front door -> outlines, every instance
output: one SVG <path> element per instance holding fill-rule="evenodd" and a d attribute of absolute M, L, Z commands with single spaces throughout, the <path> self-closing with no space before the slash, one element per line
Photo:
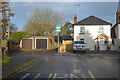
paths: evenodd
<path fill-rule="evenodd" d="M 104 45 L 104 39 L 99 39 L 100 41 L 99 42 L 99 46 L 100 50 L 105 50 Z"/>

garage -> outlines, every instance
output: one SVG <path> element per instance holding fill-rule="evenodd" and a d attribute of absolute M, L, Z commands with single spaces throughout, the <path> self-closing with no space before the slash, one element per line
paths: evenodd
<path fill-rule="evenodd" d="M 37 38 L 35 39 L 36 45 L 36 49 L 48 49 L 48 38 Z"/>
<path fill-rule="evenodd" d="M 22 39 L 22 49 L 32 49 L 33 43 L 33 39 Z"/>
<path fill-rule="evenodd" d="M 25 38 L 21 39 L 20 44 L 20 49 L 45 49 L 49 50 L 53 49 L 54 45 L 54 41 L 52 37 L 46 36 L 32 36 L 29 38 Z"/>

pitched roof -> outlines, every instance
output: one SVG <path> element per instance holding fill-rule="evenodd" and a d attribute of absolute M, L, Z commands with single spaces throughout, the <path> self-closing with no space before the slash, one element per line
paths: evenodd
<path fill-rule="evenodd" d="M 112 28 L 116 27 L 119 23 L 120 25 L 120 22 L 119 22 L 115 24 Z"/>
<path fill-rule="evenodd" d="M 86 18 L 80 21 L 79 21 L 73 25 L 112 25 L 112 24 L 108 22 L 94 16 L 90 16 Z"/>

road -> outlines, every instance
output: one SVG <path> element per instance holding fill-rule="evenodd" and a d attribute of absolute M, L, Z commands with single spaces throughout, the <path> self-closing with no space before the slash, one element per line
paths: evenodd
<path fill-rule="evenodd" d="M 38 52 L 28 53 L 26 54 L 31 55 L 39 59 L 37 62 L 31 65 L 27 68 L 23 70 L 8 77 L 9 78 L 15 78 L 21 80 L 28 79 L 29 77 L 29 80 L 40 80 L 42 78 L 74 78 L 78 79 L 87 80 L 88 78 L 92 80 L 96 80 L 101 78 L 101 80 L 108 80 L 107 77 L 110 80 L 117 80 L 113 78 L 118 78 L 118 70 L 120 62 L 119 64 L 118 59 L 118 54 L 86 54 L 90 52 L 85 53 L 73 54 L 74 53 L 59 54 L 55 52 L 51 51 L 47 51 L 45 52 L 41 51 Z"/>

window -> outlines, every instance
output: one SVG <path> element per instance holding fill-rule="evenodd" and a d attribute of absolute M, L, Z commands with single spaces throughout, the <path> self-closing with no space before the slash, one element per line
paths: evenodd
<path fill-rule="evenodd" d="M 108 41 L 106 40 L 105 39 L 104 44 L 107 44 Z"/>
<path fill-rule="evenodd" d="M 75 44 L 84 44 L 84 42 L 82 41 L 75 41 Z"/>
<path fill-rule="evenodd" d="M 112 44 L 114 44 L 114 39 L 112 39 Z"/>
<path fill-rule="evenodd" d="M 50 43 L 52 44 L 52 39 L 50 39 Z"/>
<path fill-rule="evenodd" d="M 80 29 L 80 33 L 85 33 L 85 29 L 84 26 L 81 26 Z"/>
<path fill-rule="evenodd" d="M 103 31 L 103 29 L 104 31 L 103 26 L 99 26 L 99 31 Z"/>
<path fill-rule="evenodd" d="M 99 30 L 98 33 L 104 33 L 104 29 L 103 26 L 99 26 Z"/>

